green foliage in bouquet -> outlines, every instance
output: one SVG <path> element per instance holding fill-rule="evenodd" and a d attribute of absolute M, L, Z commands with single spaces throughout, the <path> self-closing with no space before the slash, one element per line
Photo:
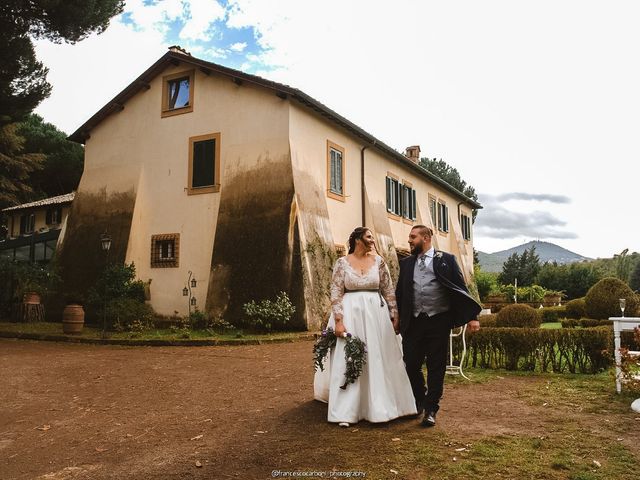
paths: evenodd
<path fill-rule="evenodd" d="M 347 332 L 344 337 L 346 342 L 345 347 L 345 357 L 346 367 L 344 384 L 339 388 L 346 389 L 349 384 L 354 383 L 361 374 L 366 361 L 366 356 L 367 352 L 365 343 L 357 337 Z M 316 369 L 324 370 L 324 360 L 332 349 L 336 347 L 337 338 L 333 329 L 329 328 L 322 332 L 320 336 L 315 343 L 313 349 L 314 365 Z"/>

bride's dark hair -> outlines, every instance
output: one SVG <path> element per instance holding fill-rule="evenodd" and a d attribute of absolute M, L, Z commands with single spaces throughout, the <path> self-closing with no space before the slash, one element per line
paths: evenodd
<path fill-rule="evenodd" d="M 361 240 L 367 231 L 370 231 L 370 229 L 366 227 L 356 227 L 350 235 L 348 241 L 349 247 L 348 254 L 354 253 L 355 249 L 356 240 Z"/>

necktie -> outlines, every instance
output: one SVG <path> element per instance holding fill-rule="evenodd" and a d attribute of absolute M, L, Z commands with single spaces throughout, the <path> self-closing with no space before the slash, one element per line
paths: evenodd
<path fill-rule="evenodd" d="M 421 255 L 419 259 L 419 267 L 421 270 L 425 270 L 426 268 L 425 262 L 426 258 L 426 255 Z"/>

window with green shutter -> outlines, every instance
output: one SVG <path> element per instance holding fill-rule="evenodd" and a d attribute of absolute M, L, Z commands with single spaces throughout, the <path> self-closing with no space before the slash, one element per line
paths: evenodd
<path fill-rule="evenodd" d="M 215 139 L 199 141 L 193 143 L 193 160 L 192 183 L 192 188 L 212 186 L 215 184 L 215 175 L 214 171 L 215 159 Z"/>
<path fill-rule="evenodd" d="M 448 209 L 447 205 L 443 202 L 439 201 L 438 204 L 438 216 L 437 220 L 438 226 L 438 230 L 446 234 L 449 230 L 448 219 Z"/>
<path fill-rule="evenodd" d="M 464 214 L 461 214 L 461 227 L 462 231 L 463 239 L 467 241 L 471 239 L 471 220 L 469 216 Z"/>
<path fill-rule="evenodd" d="M 402 191 L 402 216 L 407 219 L 414 221 L 416 218 L 416 191 L 410 185 L 405 184 L 401 185 Z"/>
<path fill-rule="evenodd" d="M 216 133 L 194 137 L 189 138 L 189 169 L 188 173 L 189 179 L 188 194 L 195 194 L 215 192 L 219 191 L 220 185 L 220 133 Z"/>
<path fill-rule="evenodd" d="M 401 208 L 402 204 L 402 194 L 403 194 L 399 180 L 395 178 L 387 176 L 386 179 L 386 190 L 387 206 L 387 210 L 390 214 L 401 216 L 402 210 Z"/>

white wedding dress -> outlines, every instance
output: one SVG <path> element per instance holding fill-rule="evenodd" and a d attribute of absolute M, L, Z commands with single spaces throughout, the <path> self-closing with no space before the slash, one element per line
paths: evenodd
<path fill-rule="evenodd" d="M 384 422 L 407 415 L 416 414 L 416 406 L 402 356 L 401 337 L 394 332 L 391 317 L 397 310 L 395 295 L 387 265 L 381 257 L 376 255 L 374 266 L 367 272 L 360 274 L 353 269 L 345 257 L 339 258 L 334 266 L 331 289 L 332 312 L 327 327 L 335 328 L 334 315 L 342 313 L 345 330 L 366 343 L 366 361 L 361 376 L 344 390 L 339 387 L 343 385 L 346 366 L 344 354 L 345 339 L 338 338 L 336 346 L 325 359 L 324 371 L 316 370 L 314 381 L 314 399 L 328 403 L 328 421 L 354 423 L 364 419 L 373 422 Z M 382 303 L 380 292 L 385 299 Z"/>

